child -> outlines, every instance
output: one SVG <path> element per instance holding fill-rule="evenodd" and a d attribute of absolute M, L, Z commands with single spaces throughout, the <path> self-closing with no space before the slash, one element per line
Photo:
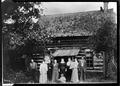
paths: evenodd
<path fill-rule="evenodd" d="M 65 83 L 66 81 L 66 79 L 62 73 L 61 76 L 59 80 L 60 82 Z"/>

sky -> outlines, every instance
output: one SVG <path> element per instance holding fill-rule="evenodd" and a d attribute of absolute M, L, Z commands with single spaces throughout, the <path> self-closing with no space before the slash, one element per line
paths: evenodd
<path fill-rule="evenodd" d="M 103 7 L 103 2 L 42 2 L 42 6 L 44 9 L 43 13 L 46 15 L 60 14 L 67 13 L 82 12 L 87 11 L 100 10 L 100 7 Z M 113 8 L 113 10 L 116 14 L 117 12 L 117 3 L 115 2 L 109 2 L 108 7 L 109 8 Z"/>
<path fill-rule="evenodd" d="M 43 13 L 46 15 L 60 14 L 67 13 L 82 12 L 87 11 L 100 10 L 100 7 L 103 7 L 103 2 L 42 2 L 42 8 L 44 9 Z M 113 10 L 116 14 L 117 12 L 117 3 L 115 2 L 109 2 L 108 7 L 109 8 L 113 8 Z M 1 0 L 2 2 L 6 0 Z"/>

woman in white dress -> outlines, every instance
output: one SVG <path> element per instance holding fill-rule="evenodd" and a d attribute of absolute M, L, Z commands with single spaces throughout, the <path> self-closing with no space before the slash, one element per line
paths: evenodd
<path fill-rule="evenodd" d="M 70 68 L 72 69 L 72 74 L 71 81 L 75 83 L 77 83 L 79 81 L 78 76 L 78 64 L 77 59 L 74 59 L 72 63 L 71 64 Z"/>
<path fill-rule="evenodd" d="M 39 68 L 40 74 L 39 83 L 47 83 L 47 73 L 48 69 L 47 64 L 43 61 L 41 65 L 40 66 L 40 70 Z"/>

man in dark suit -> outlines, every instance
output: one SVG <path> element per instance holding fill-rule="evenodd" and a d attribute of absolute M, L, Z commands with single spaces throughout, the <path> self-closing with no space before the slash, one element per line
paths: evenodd
<path fill-rule="evenodd" d="M 86 76 L 86 63 L 85 56 L 82 56 L 81 60 L 80 58 L 79 61 L 78 67 L 79 71 L 78 70 L 79 74 L 78 72 L 79 77 L 80 82 L 81 81 L 85 80 Z"/>
<path fill-rule="evenodd" d="M 30 65 L 32 77 L 33 81 L 36 82 L 37 81 L 36 78 L 36 72 L 37 66 L 36 61 L 35 63 L 33 59 L 32 58 Z"/>

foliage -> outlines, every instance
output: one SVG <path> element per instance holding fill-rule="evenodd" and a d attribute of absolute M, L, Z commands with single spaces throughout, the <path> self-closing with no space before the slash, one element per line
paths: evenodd
<path fill-rule="evenodd" d="M 31 79 L 31 77 L 28 77 L 24 74 L 25 73 L 21 71 L 17 72 L 16 72 L 11 69 L 9 69 L 3 73 L 4 76 L 3 83 L 7 84 L 8 83 L 26 83 L 30 81 Z"/>
<path fill-rule="evenodd" d="M 5 0 L 5 1 L 1 3 L 2 11 L 2 28 L 3 52 L 3 59 L 5 64 L 11 63 L 9 64 L 16 66 L 18 66 L 15 64 L 16 59 L 20 58 L 21 57 L 25 54 L 30 55 L 35 52 L 32 52 L 37 49 L 38 50 L 40 50 L 37 52 L 42 52 L 43 54 L 44 50 L 45 42 L 50 40 L 47 39 L 50 37 L 48 31 L 46 29 L 47 23 L 42 20 L 41 19 L 41 11 L 43 11 L 43 9 L 41 7 L 41 2 L 14 2 L 11 0 Z M 26 57 L 30 57 L 32 56 L 28 56 Z M 40 46 L 42 47 L 37 47 Z M 19 67 L 15 67 L 17 68 Z"/>
<path fill-rule="evenodd" d="M 94 46 L 97 51 L 101 51 L 101 50 L 106 52 L 107 51 L 114 49 L 116 46 L 117 37 L 116 39 L 117 35 L 116 31 L 117 32 L 116 24 L 113 23 L 109 20 L 107 20 L 102 26 L 101 24 L 101 28 L 98 29 L 95 35 L 94 34 L 92 38 L 91 38 L 93 46 Z"/>
<path fill-rule="evenodd" d="M 4 34 L 6 34 L 10 36 L 9 43 L 10 46 L 14 45 L 12 46 L 15 46 L 11 48 L 16 48 L 16 46 L 23 45 L 25 44 L 25 41 L 35 39 L 37 41 L 43 42 L 47 40 L 48 35 L 49 35 L 45 29 L 46 28 L 45 26 L 45 22 L 40 22 L 41 13 L 42 9 L 40 4 L 42 3 L 38 2 L 14 2 L 10 0 L 7 0 L 2 3 L 2 19 L 3 17 L 2 24 L 3 25 L 2 32 Z M 39 24 L 38 22 L 39 20 Z"/>
<path fill-rule="evenodd" d="M 96 34 L 93 35 L 90 39 L 91 43 L 97 52 L 104 51 L 105 53 L 105 61 L 106 75 L 104 76 L 108 76 L 107 77 L 112 74 L 112 72 L 110 68 L 112 68 L 107 64 L 110 64 L 110 62 L 113 56 L 114 57 L 115 57 L 116 60 L 115 54 L 117 49 L 117 25 L 109 19 L 104 19 L 104 22 L 101 26 L 97 31 Z"/>

